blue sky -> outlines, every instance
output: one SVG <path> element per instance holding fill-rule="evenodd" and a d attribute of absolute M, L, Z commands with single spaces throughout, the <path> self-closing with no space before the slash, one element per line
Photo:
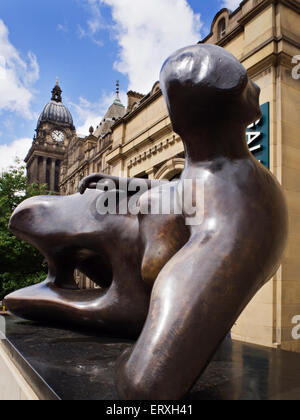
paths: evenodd
<path fill-rule="evenodd" d="M 158 78 L 160 67 L 166 57 L 176 49 L 198 41 L 209 33 L 211 21 L 220 8 L 227 7 L 233 10 L 239 4 L 238 0 L 44 0 L 2 0 L 0 4 L 0 170 L 12 163 L 17 155 L 23 159 L 31 143 L 39 114 L 50 99 L 50 93 L 58 75 L 63 92 L 63 100 L 72 113 L 78 134 L 87 134 L 89 126 L 98 124 L 114 97 L 114 88 L 116 80 L 120 80 L 121 90 L 121 98 L 126 106 L 126 91 L 132 89 L 146 94 Z"/>

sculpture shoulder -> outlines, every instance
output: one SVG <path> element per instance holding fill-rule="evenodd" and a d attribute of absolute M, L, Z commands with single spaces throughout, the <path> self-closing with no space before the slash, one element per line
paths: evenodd
<path fill-rule="evenodd" d="M 222 230 L 227 228 L 238 235 L 246 235 L 253 236 L 255 230 L 253 226 L 260 226 L 260 233 L 268 230 L 276 235 L 277 230 L 286 231 L 287 219 L 287 208 L 284 196 L 279 183 L 274 175 L 253 158 L 248 158 L 234 161 L 226 160 L 215 162 L 204 170 L 198 171 L 198 179 L 203 180 L 202 186 L 203 190 L 204 222 L 214 220 L 218 226 L 222 225 Z M 201 230 L 204 226 L 199 226 L 192 230 Z M 188 177 L 194 174 L 189 172 Z M 259 237 L 256 231 L 254 236 Z"/>
<path fill-rule="evenodd" d="M 250 156 L 249 158 L 236 160 L 222 159 L 214 161 L 207 169 L 209 175 L 205 174 L 205 185 L 221 189 L 228 194 L 232 192 L 243 193 L 248 197 L 258 197 L 266 194 L 268 195 L 273 194 L 275 199 L 277 197 L 283 199 L 283 195 L 281 187 L 274 175 L 259 162 L 254 157 Z M 218 193 L 222 193 L 219 189 Z"/>
<path fill-rule="evenodd" d="M 275 176 L 259 162 L 253 158 L 241 163 L 236 169 L 234 173 L 234 179 L 239 190 L 246 194 L 247 198 L 255 202 L 260 203 L 268 207 L 271 206 L 279 206 L 277 207 L 285 206 L 285 198 L 281 187 Z"/>

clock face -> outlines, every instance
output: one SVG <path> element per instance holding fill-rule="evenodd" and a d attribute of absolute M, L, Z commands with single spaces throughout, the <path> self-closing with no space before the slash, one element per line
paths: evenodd
<path fill-rule="evenodd" d="M 52 136 L 53 140 L 60 142 L 62 142 L 63 141 L 65 136 L 64 137 L 64 133 L 58 130 L 56 130 L 52 132 Z"/>

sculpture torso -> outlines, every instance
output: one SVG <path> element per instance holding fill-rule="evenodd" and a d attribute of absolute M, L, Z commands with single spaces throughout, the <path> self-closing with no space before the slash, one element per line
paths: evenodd
<path fill-rule="evenodd" d="M 238 246 L 245 247 L 245 243 L 249 243 L 249 248 L 254 264 L 261 272 L 261 277 L 265 276 L 262 264 L 267 265 L 274 257 L 274 237 L 282 235 L 282 227 L 277 224 L 277 219 L 285 216 L 285 208 L 279 185 L 266 169 L 253 158 L 250 155 L 247 159 L 235 160 L 226 159 L 222 157 L 196 166 L 187 165 L 180 181 L 174 184 L 173 195 L 177 192 L 180 182 L 183 186 L 185 179 L 197 179 L 203 181 L 204 190 L 204 201 L 199 202 L 200 206 L 204 204 L 203 213 L 203 218 L 200 224 L 195 226 L 186 226 L 184 215 L 168 215 L 156 217 L 152 215 L 139 215 L 140 232 L 144 250 L 141 268 L 142 277 L 148 284 L 153 285 L 160 271 L 166 264 L 193 236 L 197 235 L 199 248 L 210 241 L 216 241 L 220 249 L 224 249 L 224 255 L 229 254 Z M 141 201 L 154 202 L 156 197 L 158 203 L 160 195 L 167 186 L 162 186 L 152 190 L 141 197 Z"/>

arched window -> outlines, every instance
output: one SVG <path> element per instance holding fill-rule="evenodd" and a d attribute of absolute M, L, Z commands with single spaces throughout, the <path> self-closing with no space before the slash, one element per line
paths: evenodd
<path fill-rule="evenodd" d="M 220 20 L 218 24 L 218 39 L 219 39 L 223 38 L 226 34 L 226 22 L 224 17 L 221 19 Z"/>
<path fill-rule="evenodd" d="M 185 160 L 182 158 L 177 157 L 172 159 L 166 163 L 157 171 L 155 175 L 155 179 L 157 179 L 173 181 L 180 179 L 180 177 L 185 165 Z"/>

